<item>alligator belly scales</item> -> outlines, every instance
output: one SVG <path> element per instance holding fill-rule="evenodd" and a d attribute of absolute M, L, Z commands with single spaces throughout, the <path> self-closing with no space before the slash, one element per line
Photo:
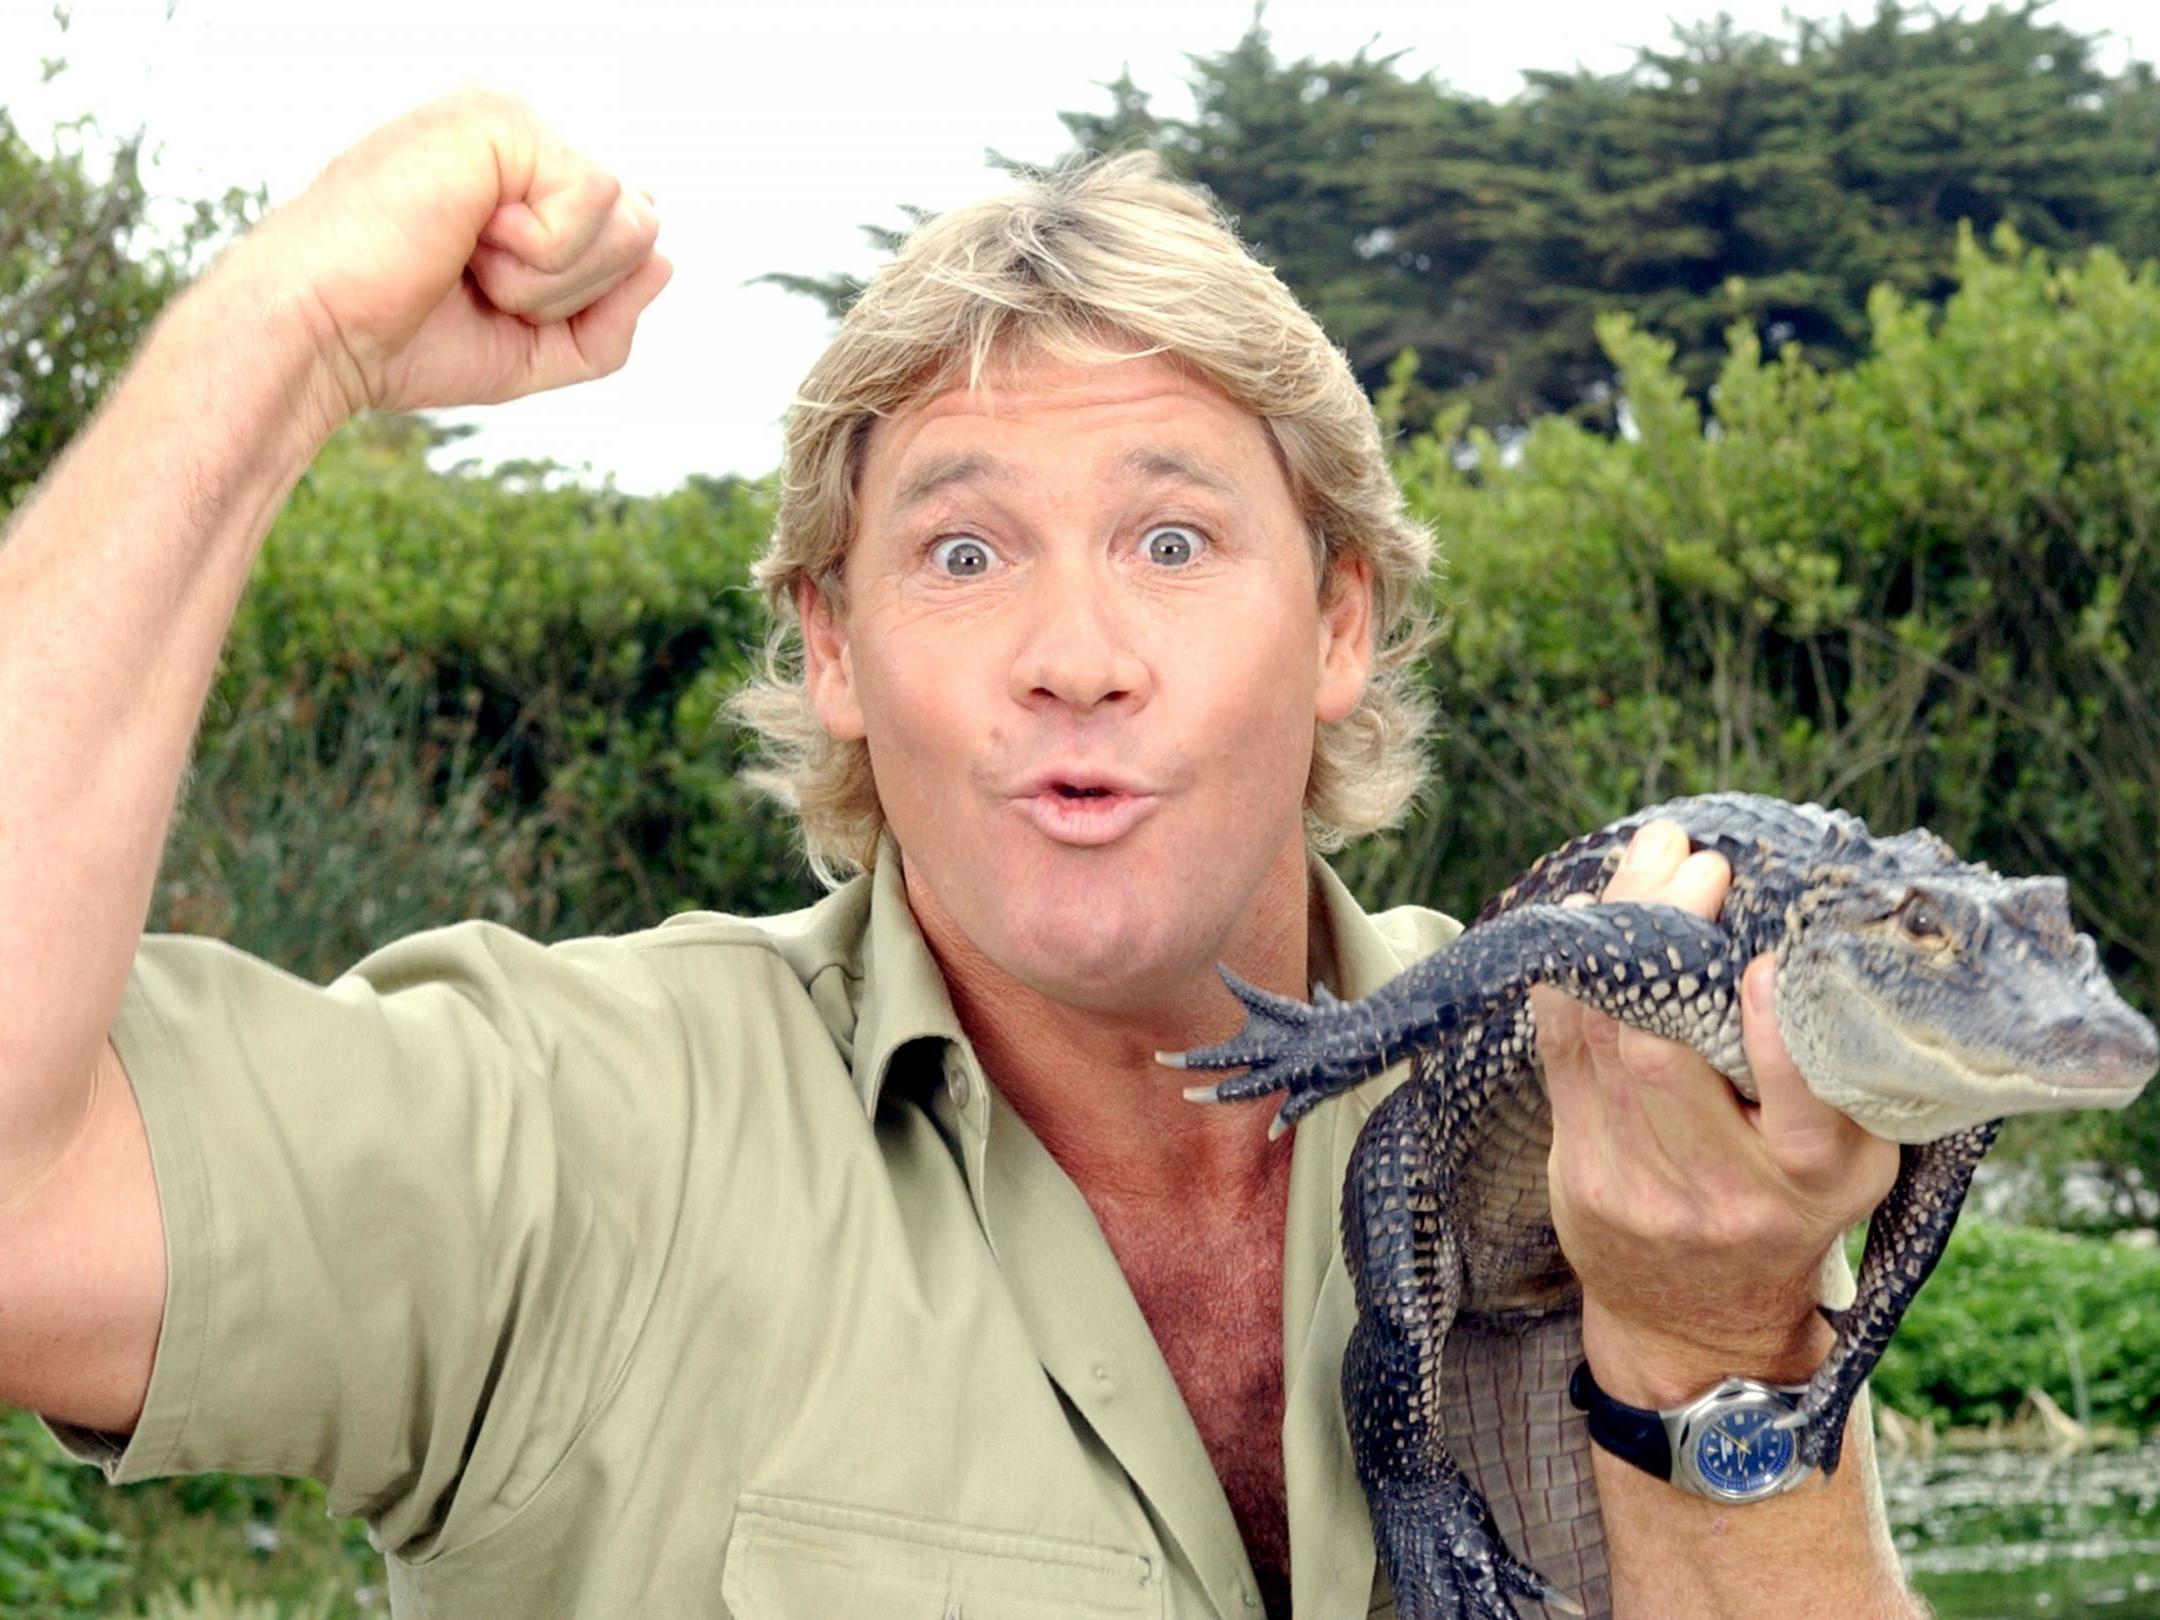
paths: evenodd
<path fill-rule="evenodd" d="M 1903 1150 L 1897 1182 L 1871 1220 L 1852 1307 L 1827 1314 L 1837 1336 L 1798 1413 L 1803 1460 L 1833 1472 L 1849 1407 L 1941 1251 L 1978 1162 L 2009 1113 L 2127 1104 L 2160 1065 L 2154 1028 L 2119 999 L 2070 917 L 2060 878 L 2004 878 L 1921 830 L 1881 839 L 1844 813 L 1746 794 L 1680 799 L 1639 812 L 1546 855 L 1490 902 L 1458 940 L 1359 1002 L 1286 1000 L 1224 975 L 1250 1015 L 1236 1039 L 1164 1061 L 1241 1072 L 1191 1095 L 1221 1101 L 1285 1092 L 1276 1127 L 1406 1058 L 1411 1072 L 1367 1120 L 1350 1162 L 1342 1202 L 1343 1249 L 1360 1310 L 1344 1362 L 1343 1391 L 1356 1462 L 1401 1620 L 1519 1620 L 1518 1599 L 1609 1612 L 1610 1596 L 1585 1432 L 1564 1391 L 1579 1344 L 1578 1293 L 1553 1234 L 1543 1175 L 1551 1132 L 1527 990 L 1544 981 L 1627 1022 L 1688 1042 L 1753 1099 L 1740 1033 L 1738 978 L 1756 954 L 1775 954 L 1779 1029 L 1812 1091 Z M 1601 893 L 1634 832 L 1650 819 L 1669 819 L 1732 864 L 1733 884 L 1714 924 L 1672 907 L 1625 903 L 1562 907 L 1565 896 Z"/>

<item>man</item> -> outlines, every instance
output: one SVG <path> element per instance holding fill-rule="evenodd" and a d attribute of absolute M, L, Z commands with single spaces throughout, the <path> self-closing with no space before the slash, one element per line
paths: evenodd
<path fill-rule="evenodd" d="M 268 522 L 322 441 L 352 412 L 499 400 L 613 371 L 668 274 L 650 204 L 560 145 L 516 100 L 469 91 L 377 131 L 237 246 L 163 318 L 130 374 L 0 547 L 0 980 L 12 988 L 0 1064 L 0 1397 L 45 1414 L 68 1446 L 118 1479 L 215 1468 L 312 1474 L 385 1548 L 399 1612 L 435 1616 L 1365 1614 L 1376 1574 L 1335 1385 L 1350 1311 L 1331 1218 L 1348 1146 L 1383 1081 L 1270 1144 L 1267 1107 L 1194 1107 L 1153 1054 L 1221 1038 L 1239 1022 L 1215 964 L 1282 992 L 1364 993 L 1454 931 L 1424 911 L 1366 919 L 1307 847 L 1385 821 L 1405 797 L 1407 587 L 1422 562 L 1341 359 L 1194 199 L 1131 161 L 933 225 L 853 312 L 791 417 L 785 501 L 765 579 L 802 622 L 804 666 L 749 699 L 823 869 L 870 868 L 813 911 L 766 921 L 692 914 L 641 935 L 548 947 L 472 923 L 402 940 L 320 990 L 216 944 L 140 933 L 173 797 L 222 636 Z M 1759 1110 L 1686 1051 L 1540 999 L 1555 1118 L 1554 1217 L 1584 1286 L 1582 1347 L 1607 1391 L 1649 1406 L 1684 1400 L 1728 1373 L 1800 1377 L 1828 1343 L 1813 1305 L 1826 1251 L 1888 1188 L 1895 1155 L 1805 1094 L 1763 999 L 1746 1022 Z M 1596 1456 L 1614 1613 L 1908 1615 L 1860 1439 L 1833 1483 L 1722 1509 Z M 1647 834 L 1611 893 L 1714 909 L 1723 866 Z M 1575 1567 L 1606 1606 L 1596 1546 Z"/>

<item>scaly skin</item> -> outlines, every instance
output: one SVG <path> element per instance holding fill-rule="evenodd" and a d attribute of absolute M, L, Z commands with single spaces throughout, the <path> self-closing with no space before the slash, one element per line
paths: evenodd
<path fill-rule="evenodd" d="M 1275 1128 L 1407 1057 L 1412 1077 L 1375 1110 L 1356 1144 L 1343 1195 L 1344 1252 L 1361 1311 L 1344 1362 L 1345 1409 L 1381 1555 L 1405 1620 L 1512 1620 L 1517 1597 L 1608 1611 L 1610 1586 L 1582 1427 L 1564 1395 L 1579 1339 L 1577 1290 L 1554 1236 L 1543 1177 L 1551 1130 L 1527 990 L 1547 982 L 1625 1022 L 1689 1042 L 1752 1098 L 1740 1030 L 1738 979 L 1757 953 L 1777 955 L 1780 1029 L 1812 1090 L 1904 1147 L 1898 1180 L 1872 1220 L 1852 1308 L 1826 1312 L 1837 1338 L 1796 1413 L 1803 1462 L 1834 1472 L 1850 1404 L 1937 1259 L 2001 1113 L 2127 1103 L 2160 1063 L 2154 1030 L 2113 995 L 2090 942 L 2072 929 L 2060 880 L 2005 880 L 1921 830 L 1881 840 L 1845 813 L 1729 793 L 1670 802 L 1573 841 L 1538 861 L 1488 905 L 1460 939 L 1358 1003 L 1288 1001 L 1224 976 L 1250 1014 L 1235 1040 L 1164 1059 L 1191 1068 L 1247 1068 L 1191 1096 L 1227 1100 L 1287 1091 Z M 1559 906 L 1565 896 L 1601 892 L 1637 828 L 1666 819 L 1730 862 L 1734 879 L 1716 924 L 1664 905 Z M 1551 1582 L 1507 1552 L 1501 1520 L 1556 1579 Z"/>

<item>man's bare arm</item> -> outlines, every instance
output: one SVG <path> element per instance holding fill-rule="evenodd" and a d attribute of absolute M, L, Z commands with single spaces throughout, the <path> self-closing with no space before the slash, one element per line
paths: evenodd
<path fill-rule="evenodd" d="M 271 520 L 326 437 L 355 410 L 489 402 L 606 374 L 624 362 L 638 315 L 668 280 L 649 204 L 551 137 L 518 101 L 467 91 L 389 124 L 334 162 L 305 194 L 272 214 L 163 315 L 115 393 L 0 536 L 0 1048 L 0 1398 L 105 1428 L 127 1429 L 138 1413 L 162 1310 L 163 1256 L 141 1121 L 107 1040 L 143 925 L 194 729 L 240 594 Z"/>
<path fill-rule="evenodd" d="M 1833 1335 L 1818 1313 L 1829 1247 L 1885 1196 L 1898 1164 L 1898 1151 L 1813 1097 L 1778 1037 L 1767 960 L 1754 963 L 1744 980 L 1743 1033 L 1762 1105 L 1752 1108 L 1691 1048 L 1627 1027 L 1548 990 L 1533 991 L 1555 1125 L 1550 1175 L 1556 1228 L 1584 1287 L 1583 1347 L 1599 1384 L 1623 1402 L 1652 1409 L 1682 1404 L 1733 1372 L 1776 1382 L 1803 1382 L 1827 1352 Z M 1595 1448 L 1593 1461 L 1613 1573 L 1616 1616 L 1663 1620 L 1721 1620 L 1772 1614 L 1783 1620 L 1911 1620 L 1927 1612 L 1906 1590 L 1881 1514 L 1867 1437 L 1853 1433 L 1838 1475 L 1758 1503 L 1729 1507 L 1686 1494 Z M 1641 834 L 1604 898 L 1659 901 L 1714 917 L 1731 876 L 1720 856 L 1688 853 L 1685 836 L 1667 823 Z"/>

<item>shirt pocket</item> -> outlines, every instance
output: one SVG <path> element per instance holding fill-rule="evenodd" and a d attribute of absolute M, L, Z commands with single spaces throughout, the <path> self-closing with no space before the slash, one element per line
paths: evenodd
<path fill-rule="evenodd" d="M 722 1575 L 721 1597 L 734 1620 L 1119 1620 L 1164 1617 L 1164 1574 L 1158 1557 L 1081 1542 L 985 1530 L 825 1502 L 747 1494 L 740 1498 Z"/>

